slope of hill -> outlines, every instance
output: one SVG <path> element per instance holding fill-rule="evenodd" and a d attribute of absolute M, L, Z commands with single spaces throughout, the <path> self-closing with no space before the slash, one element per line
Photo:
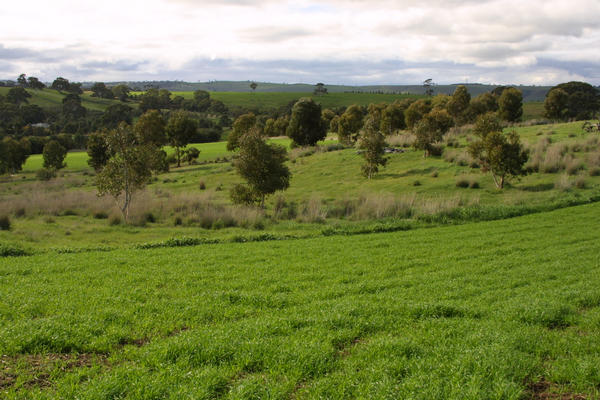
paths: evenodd
<path fill-rule="evenodd" d="M 44 108 L 60 108 L 62 105 L 62 100 L 67 94 L 50 89 L 38 90 L 26 89 L 33 96 L 28 99 L 29 104 L 34 104 Z M 88 109 L 96 111 L 104 111 L 109 105 L 119 103 L 118 100 L 101 99 L 101 98 L 91 96 L 91 92 L 85 92 L 81 96 L 83 106 Z M 0 95 L 5 95 L 11 88 L 6 87 L 0 87 Z"/>

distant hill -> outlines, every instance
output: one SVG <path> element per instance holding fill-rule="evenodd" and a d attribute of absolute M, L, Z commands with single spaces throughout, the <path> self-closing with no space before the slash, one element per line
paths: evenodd
<path fill-rule="evenodd" d="M 111 82 L 106 84 L 113 85 L 124 83 L 137 90 L 144 90 L 150 87 L 156 87 L 173 91 L 186 91 L 203 90 L 217 92 L 252 92 L 250 85 L 253 81 L 224 81 L 202 82 L 195 83 L 179 81 L 144 81 L 140 82 Z M 325 85 L 330 93 L 356 92 L 364 93 L 409 94 L 424 94 L 424 89 L 422 85 L 379 85 L 361 86 Z M 293 92 L 300 93 L 312 92 L 315 86 L 308 84 L 293 84 L 279 83 L 257 82 L 256 92 L 272 92 L 289 93 Z M 538 101 L 543 101 L 551 86 L 530 86 L 520 85 L 515 87 L 522 91 L 525 102 Z M 493 90 L 497 85 L 465 84 L 472 96 Z M 435 93 L 452 94 L 459 84 L 433 86 Z M 85 82 L 84 86 L 92 87 L 93 82 Z"/>

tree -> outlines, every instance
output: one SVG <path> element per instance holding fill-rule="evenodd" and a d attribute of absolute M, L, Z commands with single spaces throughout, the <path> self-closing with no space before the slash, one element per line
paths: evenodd
<path fill-rule="evenodd" d="M 261 207 L 264 207 L 265 197 L 279 190 L 286 190 L 289 186 L 290 172 L 285 163 L 287 159 L 287 150 L 282 146 L 267 143 L 258 127 L 254 127 L 239 139 L 239 151 L 233 162 L 235 169 L 246 182 L 250 191 L 260 203 Z"/>
<path fill-rule="evenodd" d="M 66 79 L 61 77 L 57 77 L 53 82 L 51 86 L 51 88 L 60 92 L 65 91 L 69 91 L 70 87 L 70 82 Z"/>
<path fill-rule="evenodd" d="M 158 147 L 161 147 L 167 143 L 168 139 L 165 132 L 166 127 L 166 123 L 160 111 L 156 110 L 150 110 L 143 114 L 137 121 L 134 126 L 134 131 L 137 137 L 137 140 L 141 143 L 148 144 L 152 144 Z"/>
<path fill-rule="evenodd" d="M 17 83 L 20 87 L 27 88 L 28 86 L 27 79 L 25 74 L 20 74 L 18 78 L 17 79 Z"/>
<path fill-rule="evenodd" d="M 62 113 L 66 118 L 75 120 L 78 119 L 85 118 L 87 112 L 86 108 L 81 105 L 81 99 L 79 95 L 70 93 L 63 98 L 62 103 Z"/>
<path fill-rule="evenodd" d="M 560 84 L 550 89 L 548 96 L 557 89 L 564 91 L 568 97 L 564 105 L 561 98 L 561 104 L 553 104 L 554 107 L 561 106 L 561 112 L 553 115 L 560 114 L 562 120 L 574 119 L 579 120 L 592 119 L 600 109 L 600 91 L 596 88 L 587 83 L 574 81 Z"/>
<path fill-rule="evenodd" d="M 155 147 L 144 145 L 140 145 L 131 127 L 122 122 L 117 128 L 108 132 L 105 137 L 108 148 L 108 153 L 112 154 L 106 164 L 98 174 L 96 180 L 97 189 L 100 196 L 110 194 L 115 200 L 123 215 L 126 222 L 128 221 L 130 205 L 135 193 L 146 185 L 152 175 L 153 158 L 155 154 Z"/>
<path fill-rule="evenodd" d="M 107 87 L 106 87 L 105 83 L 101 82 L 97 82 L 91 87 L 91 91 L 93 92 L 92 96 L 95 97 L 103 98 L 108 99 L 113 99 L 114 97 L 113 91 Z"/>
<path fill-rule="evenodd" d="M 122 102 L 126 102 L 129 96 L 131 90 L 128 86 L 124 84 L 120 84 L 113 87 L 111 89 L 113 96 Z"/>
<path fill-rule="evenodd" d="M 151 88 L 144 93 L 139 96 L 140 101 L 139 106 L 140 110 L 143 112 L 153 109 L 157 110 L 170 108 L 172 104 L 171 99 L 171 94 L 168 90 L 162 89 Z"/>
<path fill-rule="evenodd" d="M 185 148 L 197 131 L 198 126 L 196 121 L 190 117 L 188 113 L 184 111 L 177 111 L 172 114 L 166 126 L 166 131 L 168 143 L 175 148 L 175 152 L 177 160 L 177 167 L 181 166 L 182 149 Z"/>
<path fill-rule="evenodd" d="M 528 159 L 528 152 L 520 142 L 520 138 L 514 131 L 506 135 L 500 132 L 489 132 L 481 139 L 470 144 L 468 150 L 471 156 L 477 160 L 481 166 L 482 172 L 490 172 L 497 188 L 502 189 L 507 178 L 525 175 L 527 172 L 524 166 Z"/>
<path fill-rule="evenodd" d="M 43 109 L 39 106 L 34 104 L 28 104 L 20 107 L 19 111 L 24 123 L 27 124 L 34 124 L 44 122 L 46 119 L 46 114 Z"/>
<path fill-rule="evenodd" d="M 485 92 L 471 100 L 471 102 L 467 111 L 467 118 L 470 122 L 476 120 L 479 115 L 485 114 L 489 112 L 494 112 L 498 110 L 498 105 L 497 98 L 493 95 L 491 93 Z"/>
<path fill-rule="evenodd" d="M 350 105 L 340 117 L 338 121 L 338 127 L 337 132 L 339 141 L 348 145 L 353 144 L 358 138 L 359 132 L 363 125 L 364 114 L 362 108 L 357 105 Z"/>
<path fill-rule="evenodd" d="M 363 151 L 364 163 L 361 168 L 364 176 L 370 179 L 379 171 L 379 166 L 384 166 L 387 162 L 387 158 L 384 157 L 385 143 L 384 135 L 380 131 L 377 121 L 370 115 L 366 120 L 360 137 L 359 144 L 360 147 Z"/>
<path fill-rule="evenodd" d="M 66 163 L 64 162 L 67 153 L 67 149 L 61 145 L 57 140 L 51 140 L 47 142 L 43 149 L 43 167 L 47 169 L 54 170 L 58 170 L 66 167 Z"/>
<path fill-rule="evenodd" d="M 327 129 L 322 120 L 321 115 L 321 106 L 313 101 L 311 98 L 302 98 L 292 107 L 292 113 L 287 130 L 287 135 L 297 144 L 303 146 L 314 146 L 320 140 L 325 138 Z"/>
<path fill-rule="evenodd" d="M 89 157 L 87 163 L 97 172 L 101 170 L 106 164 L 110 158 L 109 150 L 107 142 L 105 137 L 107 133 L 103 132 L 96 132 L 88 135 L 87 148 L 87 153 Z"/>
<path fill-rule="evenodd" d="M 200 150 L 194 147 L 191 147 L 184 151 L 184 160 L 190 165 L 192 165 L 198 158 L 200 154 Z"/>
<path fill-rule="evenodd" d="M 486 135 L 491 132 L 502 132 L 502 126 L 500 121 L 496 113 L 492 112 L 487 113 L 479 116 L 476 121 L 473 129 L 473 133 L 477 136 L 484 139 Z"/>
<path fill-rule="evenodd" d="M 319 96 L 328 94 L 328 90 L 325 86 L 324 83 L 317 83 L 315 88 L 313 92 L 314 95 Z"/>
<path fill-rule="evenodd" d="M 39 81 L 40 80 L 36 77 L 28 77 L 27 80 L 28 87 L 35 90 L 43 90 L 46 86 L 43 82 Z"/>
<path fill-rule="evenodd" d="M 413 129 L 415 126 L 426 114 L 430 112 L 432 108 L 430 100 L 426 99 L 419 99 L 419 100 L 412 102 L 406 109 L 404 113 L 406 126 L 410 129 Z"/>
<path fill-rule="evenodd" d="M 127 105 L 119 103 L 115 103 L 117 104 L 112 104 L 105 110 L 100 119 L 100 121 L 104 127 L 111 129 L 116 128 L 121 122 L 125 122 L 128 124 L 132 124 L 133 113 L 134 109 Z"/>
<path fill-rule="evenodd" d="M 18 141 L 10 137 L 5 137 L 0 143 L 0 174 L 11 173 L 15 173 L 21 170 L 23 165 L 31 152 L 30 146 L 28 147 L 24 140 Z"/>
<path fill-rule="evenodd" d="M 389 135 L 393 134 L 396 130 L 402 129 L 406 127 L 405 122 L 404 110 L 402 106 L 395 102 L 396 103 L 389 104 L 382 113 L 380 125 L 380 129 L 385 135 Z"/>
<path fill-rule="evenodd" d="M 253 91 L 253 93 L 256 89 L 258 85 L 256 82 L 252 82 L 250 85 L 250 87 Z"/>
<path fill-rule="evenodd" d="M 322 111 L 322 116 L 323 122 L 327 128 L 328 127 L 329 127 L 331 123 L 331 120 L 337 115 L 332 110 L 327 108 Z"/>
<path fill-rule="evenodd" d="M 428 157 L 432 152 L 434 144 L 441 141 L 443 137 L 453 125 L 453 119 L 447 111 L 445 110 L 436 109 L 425 115 L 416 125 L 414 131 L 416 139 L 413 145 L 417 150 L 424 150 L 424 157 Z"/>
<path fill-rule="evenodd" d="M 434 83 L 432 78 L 428 78 L 423 82 L 424 92 L 426 96 L 433 96 L 435 83 Z"/>
<path fill-rule="evenodd" d="M 256 116 L 252 113 L 248 113 L 240 116 L 235 120 L 233 124 L 233 128 L 228 137 L 227 144 L 227 151 L 235 151 L 239 146 L 239 140 L 242 136 L 248 132 L 255 126 L 257 121 Z"/>
<path fill-rule="evenodd" d="M 465 85 L 459 85 L 455 90 L 452 96 L 447 105 L 447 110 L 449 114 L 453 117 L 457 125 L 460 125 L 466 122 L 467 118 L 466 113 L 470 103 L 471 97 Z"/>
<path fill-rule="evenodd" d="M 523 112 L 522 103 L 522 95 L 521 91 L 511 87 L 504 90 L 498 99 L 498 111 L 499 117 L 503 120 L 511 122 L 516 122 L 520 120 Z"/>
<path fill-rule="evenodd" d="M 14 104 L 18 106 L 24 103 L 28 103 L 28 98 L 32 97 L 30 93 L 28 93 L 22 86 L 18 86 L 10 89 L 5 97 L 7 101 Z"/>
<path fill-rule="evenodd" d="M 559 88 L 554 88 L 549 91 L 546 96 L 544 103 L 544 108 L 545 110 L 544 115 L 548 118 L 554 120 L 564 120 L 568 118 L 567 116 L 569 112 L 568 108 L 569 100 L 569 94 L 565 91 Z"/>

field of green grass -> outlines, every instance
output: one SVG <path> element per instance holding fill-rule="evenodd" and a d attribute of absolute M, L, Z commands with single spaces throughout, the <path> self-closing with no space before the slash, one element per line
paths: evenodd
<path fill-rule="evenodd" d="M 507 220 L 389 233 L 256 243 L 234 243 L 148 250 L 127 249 L 79 254 L 49 253 L 27 257 L 11 257 L 0 260 L 0 396 L 7 399 L 240 399 L 261 398 L 282 399 L 401 398 L 424 399 L 534 399 L 600 398 L 600 235 L 597 223 L 600 205 L 592 204 Z"/>
<path fill-rule="evenodd" d="M 28 99 L 29 104 L 34 104 L 44 108 L 58 108 L 62 107 L 62 99 L 67 95 L 51 89 L 38 90 L 26 89 L 33 96 Z M 109 105 L 120 103 L 116 100 L 103 99 L 91 96 L 91 92 L 85 92 L 81 95 L 82 105 L 88 109 L 95 111 L 104 111 Z M 0 95 L 5 95 L 11 88 L 6 87 L 0 87 Z"/>

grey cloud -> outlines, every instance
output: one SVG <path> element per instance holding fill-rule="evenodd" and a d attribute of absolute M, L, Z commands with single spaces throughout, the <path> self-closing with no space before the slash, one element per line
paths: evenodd
<path fill-rule="evenodd" d="M 92 61 L 81 64 L 81 68 L 89 70 L 98 71 L 106 70 L 123 72 L 140 70 L 143 66 L 149 63 L 146 61 L 135 62 L 124 60 L 114 62 L 98 61 Z"/>
<path fill-rule="evenodd" d="M 311 36 L 314 32 L 306 29 L 298 28 L 287 28 L 272 26 L 264 26 L 266 27 L 261 27 L 243 30 L 238 32 L 239 37 L 243 40 L 253 42 L 257 41 L 260 42 L 279 42 L 301 37 Z"/>

